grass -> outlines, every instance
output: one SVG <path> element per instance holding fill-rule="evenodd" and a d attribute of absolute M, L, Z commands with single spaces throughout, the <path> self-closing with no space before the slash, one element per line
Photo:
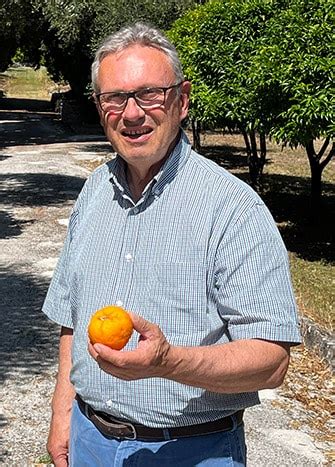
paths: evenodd
<path fill-rule="evenodd" d="M 335 267 L 322 260 L 313 262 L 300 258 L 298 255 L 291 253 L 290 258 L 291 271 L 294 288 L 301 313 L 322 325 L 328 332 L 334 328 L 335 281 Z"/>
<path fill-rule="evenodd" d="M 0 88 L 4 89 L 5 95 L 7 97 L 24 98 L 29 99 L 46 100 L 50 100 L 51 92 L 57 88 L 54 83 L 48 75 L 44 66 L 36 70 L 29 67 L 19 67 L 12 67 L 0 76 Z"/>
<path fill-rule="evenodd" d="M 39 456 L 35 461 L 32 467 L 49 466 L 49 465 L 51 466 L 55 465 L 53 464 L 51 456 L 47 453 L 44 454 Z"/>

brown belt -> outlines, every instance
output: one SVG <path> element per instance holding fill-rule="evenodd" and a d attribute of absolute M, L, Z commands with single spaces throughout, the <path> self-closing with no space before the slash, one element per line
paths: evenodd
<path fill-rule="evenodd" d="M 229 431 L 243 423 L 243 410 L 238 411 L 229 416 L 210 422 L 194 425 L 178 427 L 164 428 L 156 428 L 148 427 L 142 424 L 132 423 L 117 419 L 107 413 L 96 411 L 82 400 L 78 394 L 76 398 L 79 407 L 82 412 L 96 427 L 102 434 L 108 437 L 123 439 L 136 439 L 146 441 L 160 441 L 184 437 L 204 435 L 218 432 Z"/>

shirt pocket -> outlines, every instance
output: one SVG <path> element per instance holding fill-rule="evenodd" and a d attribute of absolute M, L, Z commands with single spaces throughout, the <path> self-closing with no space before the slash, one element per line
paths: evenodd
<path fill-rule="evenodd" d="M 196 263 L 161 263 L 152 265 L 149 271 L 147 284 L 148 284 L 146 301 L 149 306 L 150 319 L 161 327 L 162 331 L 168 335 L 172 335 L 196 333 L 206 328 L 207 324 L 206 314 L 207 306 L 206 279 L 206 268 Z"/>

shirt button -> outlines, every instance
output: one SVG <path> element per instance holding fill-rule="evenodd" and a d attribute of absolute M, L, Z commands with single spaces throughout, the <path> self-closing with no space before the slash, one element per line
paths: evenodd
<path fill-rule="evenodd" d="M 108 400 L 107 399 L 106 404 L 108 407 L 112 407 L 113 405 L 113 401 L 112 400 Z"/>
<path fill-rule="evenodd" d="M 123 306 L 123 302 L 121 300 L 117 300 L 116 303 L 117 306 L 122 307 Z"/>
<path fill-rule="evenodd" d="M 127 262 L 131 262 L 133 259 L 133 257 L 131 253 L 127 253 L 125 256 L 125 258 Z"/>
<path fill-rule="evenodd" d="M 138 214 L 139 212 L 139 208 L 134 208 L 133 211 L 134 214 Z"/>

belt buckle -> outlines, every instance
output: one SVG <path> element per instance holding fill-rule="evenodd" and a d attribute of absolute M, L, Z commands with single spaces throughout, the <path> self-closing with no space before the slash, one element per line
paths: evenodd
<path fill-rule="evenodd" d="M 124 436 L 124 439 L 131 440 L 135 440 L 137 437 L 137 435 L 135 427 L 130 423 L 126 422 L 122 422 L 122 424 L 131 429 L 132 433 L 132 435 L 128 436 Z"/>
<path fill-rule="evenodd" d="M 118 420 L 111 416 L 109 416 L 110 421 L 109 422 L 96 413 L 92 413 L 90 418 L 97 428 L 104 434 L 119 439 L 135 440 L 137 437 L 136 429 L 131 423 Z M 125 432 L 130 430 L 131 431 L 130 435 Z"/>

